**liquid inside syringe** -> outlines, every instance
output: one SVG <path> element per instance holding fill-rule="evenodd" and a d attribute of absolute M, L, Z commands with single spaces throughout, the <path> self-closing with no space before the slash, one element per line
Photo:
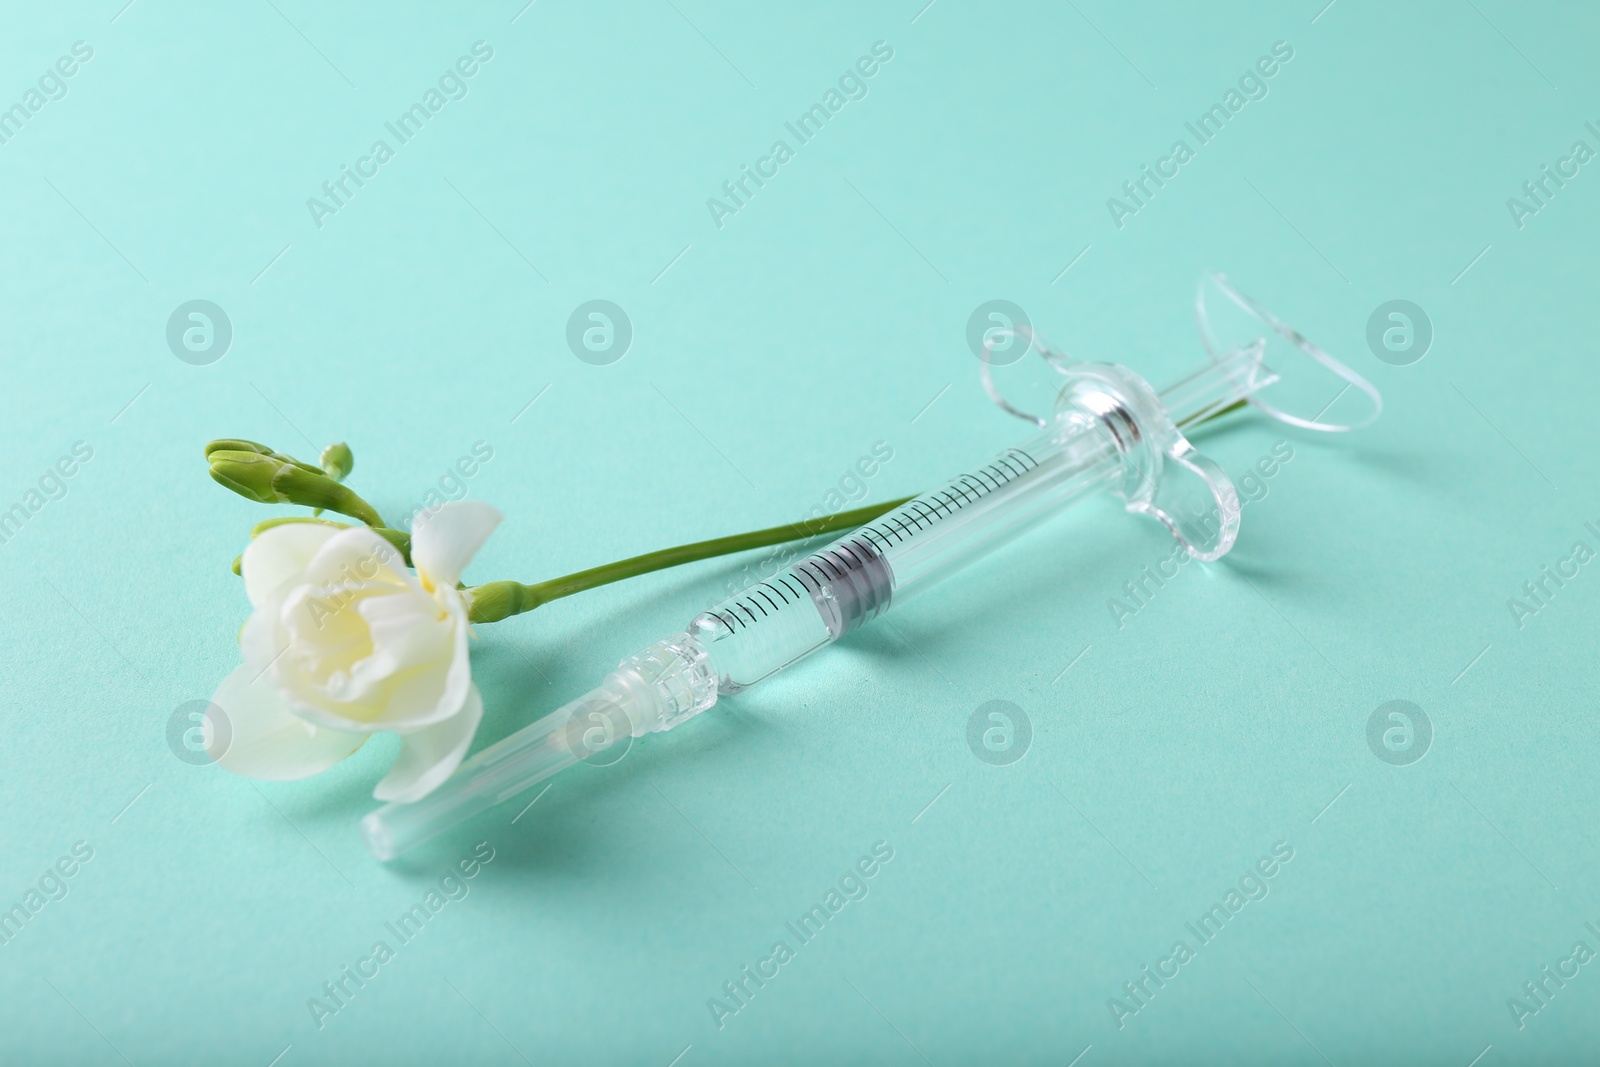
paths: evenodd
<path fill-rule="evenodd" d="M 1114 448 L 1087 425 L 1044 433 L 953 479 L 817 551 L 787 569 L 695 617 L 687 631 L 707 652 L 721 694 L 738 692 L 869 621 L 973 557 L 988 553 L 1078 496 L 1104 488 L 1121 475 Z"/>

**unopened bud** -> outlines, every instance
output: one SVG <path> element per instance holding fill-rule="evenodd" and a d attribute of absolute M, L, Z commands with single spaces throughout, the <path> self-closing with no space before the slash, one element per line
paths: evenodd
<path fill-rule="evenodd" d="M 334 480 L 341 482 L 348 477 L 353 468 L 353 452 L 345 442 L 339 442 L 328 446 L 323 451 L 320 458 L 320 464 L 323 471 Z"/>
<path fill-rule="evenodd" d="M 205 447 L 205 455 L 209 459 L 214 452 L 224 451 L 250 452 L 269 455 L 273 453 L 271 449 L 258 443 L 242 439 L 220 439 L 209 442 Z"/>
<path fill-rule="evenodd" d="M 211 477 L 220 484 L 249 499 L 264 503 L 280 502 L 284 499 L 273 488 L 273 479 L 282 467 L 281 463 L 270 456 L 258 452 L 226 449 L 207 452 Z"/>
<path fill-rule="evenodd" d="M 381 518 L 362 498 L 324 473 L 305 470 L 298 466 L 285 464 L 273 478 L 272 484 L 280 499 L 294 504 L 333 511 L 355 517 L 370 525 L 382 525 Z"/>
<path fill-rule="evenodd" d="M 288 503 L 333 511 L 357 518 L 370 525 L 382 525 L 380 517 L 362 498 L 324 473 L 276 453 L 221 449 L 209 452 L 210 473 L 214 480 L 245 497 L 262 503 Z"/>
<path fill-rule="evenodd" d="M 219 439 L 209 442 L 205 447 L 205 454 L 208 461 L 214 453 L 225 452 L 256 454 L 272 458 L 280 462 L 296 466 L 304 470 L 317 473 L 319 469 L 257 442 L 241 439 Z"/>

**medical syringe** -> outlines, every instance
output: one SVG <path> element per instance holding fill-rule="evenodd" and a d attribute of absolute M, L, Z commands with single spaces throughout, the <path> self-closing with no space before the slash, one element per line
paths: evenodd
<path fill-rule="evenodd" d="M 363 818 L 360 829 L 370 852 L 383 861 L 527 789 L 579 760 L 608 763 L 625 740 L 673 728 L 713 706 L 721 695 L 737 693 L 902 604 L 910 595 L 977 559 L 1090 493 L 1110 488 L 1125 498 L 1127 509 L 1157 517 L 1195 559 L 1217 560 L 1234 545 L 1241 508 L 1231 481 L 1219 466 L 1195 450 L 1182 431 L 1244 400 L 1291 424 L 1322 430 L 1346 430 L 1375 418 L 1382 403 L 1372 386 L 1232 288 L 1219 274 L 1205 277 L 1197 309 L 1211 362 L 1157 395 L 1135 372 L 1113 364 L 1068 361 L 1028 336 L 1018 338 L 1039 351 L 1064 377 L 1052 417 L 1025 416 L 1000 398 L 983 363 L 984 383 L 1001 407 L 1036 424 L 1036 434 L 837 540 L 777 574 L 697 615 L 684 628 L 626 659 L 595 689 L 476 754 L 431 794 L 413 803 L 387 805 Z M 1311 419 L 1263 402 L 1260 393 L 1281 380 L 1263 361 L 1270 343 L 1308 356 L 1344 388 Z M 1206 293 L 1225 297 L 1231 310 L 1243 310 L 1257 335 L 1219 341 Z M 1321 416 L 1353 386 L 1371 402 L 1365 419 L 1329 424 Z"/>

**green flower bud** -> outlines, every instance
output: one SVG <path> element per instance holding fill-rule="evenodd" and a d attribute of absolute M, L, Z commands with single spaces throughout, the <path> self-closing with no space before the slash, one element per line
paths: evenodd
<path fill-rule="evenodd" d="M 354 492 L 321 472 L 276 453 L 219 449 L 209 453 L 210 473 L 214 480 L 245 497 L 262 503 L 288 503 L 333 511 L 353 517 L 373 526 L 383 525 L 376 511 Z"/>
<path fill-rule="evenodd" d="M 272 483 L 274 489 L 283 501 L 319 509 L 324 509 L 352 516 L 372 526 L 383 526 L 381 518 L 366 502 L 351 490 L 321 472 L 314 473 L 292 465 L 284 464 L 273 478 Z"/>
<path fill-rule="evenodd" d="M 323 471 L 336 481 L 342 481 L 349 476 L 353 468 L 353 454 L 347 443 L 339 442 L 328 446 L 323 451 L 320 458 L 320 464 Z"/>
<path fill-rule="evenodd" d="M 273 479 L 283 465 L 272 457 L 258 452 L 223 449 L 207 453 L 211 477 L 220 484 L 249 499 L 264 503 L 274 503 L 282 500 L 273 487 Z"/>
<path fill-rule="evenodd" d="M 209 459 L 213 452 L 226 451 L 251 452 L 270 455 L 273 450 L 258 443 L 242 439 L 219 439 L 209 442 L 205 447 L 205 455 Z"/>
<path fill-rule="evenodd" d="M 320 468 L 311 466 L 259 443 L 241 439 L 217 439 L 205 445 L 205 454 L 208 461 L 214 453 L 222 452 L 252 453 L 273 458 L 283 463 L 291 464 L 309 472 L 320 473 Z"/>

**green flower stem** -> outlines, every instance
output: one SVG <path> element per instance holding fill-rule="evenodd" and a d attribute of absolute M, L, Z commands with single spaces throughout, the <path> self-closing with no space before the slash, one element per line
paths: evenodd
<path fill-rule="evenodd" d="M 1186 432 L 1229 414 L 1247 408 L 1249 403 L 1248 399 L 1240 399 L 1216 411 L 1197 419 L 1193 419 L 1178 425 L 1178 430 Z"/>
<path fill-rule="evenodd" d="M 812 520 L 668 548 L 530 585 L 511 581 L 495 581 L 471 588 L 470 620 L 475 623 L 496 622 L 566 596 L 609 583 L 698 560 L 815 537 L 824 534 L 856 528 L 915 498 L 904 497 Z"/>

